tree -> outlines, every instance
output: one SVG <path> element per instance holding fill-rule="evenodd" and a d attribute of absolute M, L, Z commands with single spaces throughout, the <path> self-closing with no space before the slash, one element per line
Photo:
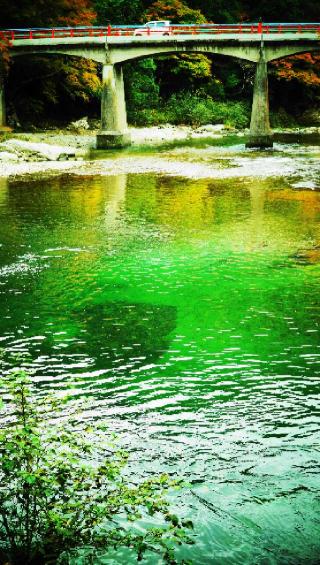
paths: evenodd
<path fill-rule="evenodd" d="M 62 409 L 61 402 L 56 399 L 46 402 L 36 400 L 31 381 L 24 370 L 17 368 L 3 376 L 5 394 L 1 412 L 2 424 L 0 431 L 0 558 L 7 560 L 13 565 L 24 565 L 51 562 L 67 563 L 72 555 L 76 555 L 81 551 L 88 558 L 112 548 L 129 547 L 134 550 L 139 561 L 147 550 L 160 553 L 166 562 L 174 563 L 175 545 L 189 540 L 185 529 L 190 523 L 183 524 L 176 516 L 171 514 L 164 496 L 168 489 L 178 484 L 165 475 L 153 477 L 136 484 L 123 480 L 122 471 L 128 457 L 122 450 L 116 449 L 104 426 L 91 425 L 70 401 Z M 156 524 L 147 529 L 144 534 L 130 525 L 147 515 L 151 521 L 156 517 Z"/>
<path fill-rule="evenodd" d="M 36 56 L 16 59 L 10 70 L 8 78 L 8 98 L 15 108 L 16 112 L 22 123 L 36 123 L 51 117 L 59 118 L 65 120 L 70 116 L 79 116 L 88 113 L 88 106 L 93 107 L 95 101 L 97 109 L 100 98 L 101 83 L 98 73 L 98 64 L 92 61 L 75 57 L 51 55 L 50 58 L 43 56 Z"/>
<path fill-rule="evenodd" d="M 114 24 L 131 24 L 138 23 L 142 17 L 143 7 L 141 0 L 130 0 L 130 3 L 126 0 L 94 0 L 94 6 L 97 16 L 97 23 L 100 25 L 105 25 L 109 23 Z"/>
<path fill-rule="evenodd" d="M 271 96 L 273 101 L 273 105 L 277 108 L 281 107 L 290 112 L 298 118 L 305 112 L 309 112 L 312 116 L 312 108 L 318 108 L 320 97 L 320 56 L 314 53 L 305 53 L 274 61 L 270 64 L 270 76 Z M 289 103 L 294 100 L 294 104 Z"/>
<path fill-rule="evenodd" d="M 243 18 L 243 14 L 246 10 L 245 3 L 240 0 L 228 0 L 228 3 L 224 0 L 189 0 L 188 5 L 193 8 L 201 11 L 209 22 L 222 23 L 230 23 L 237 22 Z"/>
<path fill-rule="evenodd" d="M 145 16 L 147 21 L 159 19 L 164 19 L 169 20 L 173 23 L 182 23 L 197 24 L 205 23 L 206 19 L 200 11 L 192 9 L 186 4 L 180 0 L 157 0 L 145 11 Z"/>
<path fill-rule="evenodd" d="M 267 22 L 320 22 L 320 3 L 313 0 L 247 0 L 243 3 L 249 19 L 257 21 L 261 18 Z"/>
<path fill-rule="evenodd" d="M 156 80 L 156 73 L 157 65 L 153 59 L 149 58 L 141 61 L 132 62 L 127 64 L 125 68 L 125 83 L 128 118 L 132 123 L 139 125 L 145 125 L 146 116 L 145 115 L 145 110 L 153 109 L 158 107 L 160 103 L 159 91 L 160 91 L 158 82 Z"/>
<path fill-rule="evenodd" d="M 98 97 L 100 90 L 100 82 L 98 78 L 98 65 L 90 61 L 62 57 L 42 56 L 29 59 L 23 57 L 15 59 L 10 65 L 8 88 L 8 98 L 14 105 L 21 122 L 26 121 L 35 121 L 50 113 L 50 109 L 69 108 L 72 116 L 73 110 L 72 103 L 75 99 L 83 103 L 94 97 Z M 54 2 L 45 0 L 0 0 L 1 26 L 6 28 L 15 27 L 32 27 L 90 25 L 94 23 L 96 16 L 90 0 L 58 0 Z"/>
<path fill-rule="evenodd" d="M 174 91 L 191 88 L 193 90 L 195 83 L 199 87 L 204 81 L 208 81 L 211 77 L 211 60 L 207 57 L 201 54 L 184 54 L 165 57 L 159 60 L 157 73 L 159 82 L 161 86 L 161 95 L 168 96 Z M 206 19 L 200 11 L 191 9 L 188 5 L 180 0 L 156 0 L 145 12 L 145 21 L 160 19 L 170 20 L 173 23 L 199 24 L 204 23 Z"/>
<path fill-rule="evenodd" d="M 1 28 L 20 27 L 36 27 L 74 25 L 89 25 L 93 23 L 96 17 L 95 11 L 92 6 L 91 0 L 57 0 L 53 1 L 41 0 L 33 0 L 31 3 L 30 0 L 0 0 Z"/>

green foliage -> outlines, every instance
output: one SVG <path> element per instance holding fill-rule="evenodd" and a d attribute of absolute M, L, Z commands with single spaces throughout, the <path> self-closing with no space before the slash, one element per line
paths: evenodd
<path fill-rule="evenodd" d="M 320 21 L 320 3 L 312 0 L 228 0 L 166 0 L 59 0 L 49 2 L 42 0 L 0 0 L 1 27 L 40 27 L 44 26 L 128 24 L 140 23 L 152 19 L 167 19 L 175 23 L 223 22 L 228 23 L 256 21 L 261 18 L 265 21 Z M 3 75 L 10 69 L 6 87 L 9 104 L 21 123 L 42 121 L 46 117 L 66 120 L 85 115 L 98 115 L 100 86 L 99 69 L 95 63 L 66 57 L 54 57 L 16 58 L 10 62 L 10 49 L 6 41 L 0 40 L 0 71 Z M 252 72 L 247 63 L 221 57 L 209 58 L 202 54 L 187 53 L 159 59 L 156 63 L 131 62 L 127 66 L 126 89 L 128 97 L 128 117 L 136 124 L 144 115 L 148 123 L 156 119 L 157 114 L 163 116 L 164 110 L 157 109 L 169 97 L 185 90 L 194 96 L 195 90 L 203 89 L 209 97 L 220 101 L 240 99 L 251 104 L 252 88 Z M 318 107 L 320 95 L 319 68 L 319 59 L 317 55 L 304 54 L 270 64 L 270 94 L 271 106 L 275 109 L 281 107 L 297 117 L 309 109 Z M 210 114 L 207 101 L 203 107 L 203 100 L 197 110 L 202 115 Z M 234 110 L 231 120 L 239 123 L 244 121 L 239 110 Z"/>
<path fill-rule="evenodd" d="M 156 81 L 156 65 L 153 59 L 144 59 L 144 60 L 132 63 L 126 65 L 124 74 L 125 80 L 126 96 L 128 117 L 131 122 L 132 115 L 133 116 L 146 108 L 151 109 L 157 107 L 159 104 L 159 85 Z"/>
<path fill-rule="evenodd" d="M 175 55 L 168 57 L 162 57 L 157 60 L 157 76 L 161 89 L 162 96 L 166 97 L 171 94 L 183 90 L 188 90 L 193 91 L 210 82 L 211 78 L 211 60 L 202 54 L 186 53 L 187 54 Z"/>
<path fill-rule="evenodd" d="M 62 407 L 62 402 L 55 399 L 36 402 L 31 380 L 23 369 L 14 369 L 2 377 L 5 390 L 1 407 L 0 452 L 0 559 L 6 560 L 13 565 L 23 565 L 39 563 L 68 563 L 81 549 L 83 555 L 97 555 L 111 548 L 129 547 L 134 550 L 139 561 L 147 550 L 159 553 L 165 562 L 175 563 L 174 553 L 176 545 L 189 540 L 183 525 L 177 517 L 171 513 L 164 496 L 168 489 L 178 484 L 165 475 L 151 478 L 134 485 L 123 479 L 122 472 L 128 457 L 122 450 L 116 449 L 104 426 L 92 425 L 83 418 L 78 405 L 69 401 Z M 129 525 L 147 517 L 151 525 L 144 531 Z"/>
<path fill-rule="evenodd" d="M 206 19 L 200 11 L 201 10 L 195 10 L 191 8 L 185 3 L 180 0 L 155 0 L 148 8 L 145 14 L 146 21 L 161 19 L 165 19 L 170 21 L 173 23 L 182 23 L 197 24 L 205 23 Z"/>
<path fill-rule="evenodd" d="M 97 14 L 97 25 L 107 25 L 108 23 L 115 24 L 131 24 L 139 22 L 142 19 L 143 7 L 141 0 L 130 0 L 130 3 L 126 0 L 94 0 L 94 7 Z"/>
<path fill-rule="evenodd" d="M 0 0 L 1 28 L 20 27 L 42 27 L 54 25 L 88 25 L 92 24 L 96 16 L 92 6 L 91 0 L 57 0 L 53 1 L 39 0 L 33 0 L 33 3 L 28 0 Z"/>
<path fill-rule="evenodd" d="M 274 111 L 270 112 L 270 119 L 271 127 L 276 128 L 288 128 L 297 127 L 297 122 L 295 118 L 295 117 L 290 114 L 283 108 L 280 108 L 276 111 Z"/>
<path fill-rule="evenodd" d="M 230 0 L 227 2 L 224 0 L 188 0 L 188 4 L 193 8 L 201 10 L 208 20 L 220 23 L 230 23 L 242 21 L 257 21 L 261 18 L 267 22 L 295 22 L 304 21 L 308 22 L 315 21 L 320 21 L 320 3 L 313 0 Z"/>
<path fill-rule="evenodd" d="M 226 3 L 225 0 L 217 0 L 213 1 L 203 0 L 189 0 L 188 3 L 192 8 L 201 10 L 207 19 L 207 21 L 218 23 L 230 23 L 240 21 L 242 13 L 246 10 L 246 5 L 240 0 L 229 0 Z"/>
<path fill-rule="evenodd" d="M 14 105 L 21 122 L 29 121 L 33 122 L 51 115 L 56 114 L 63 116 L 66 111 L 72 116 L 90 102 L 93 106 L 96 100 L 97 108 L 100 101 L 101 82 L 98 73 L 98 65 L 93 61 L 65 56 L 53 56 L 49 58 L 41 56 L 23 59 L 17 58 L 11 68 L 7 84 L 8 98 Z"/>
<path fill-rule="evenodd" d="M 210 123 L 211 124 L 221 123 L 233 127 L 242 128 L 249 125 L 250 113 L 250 109 L 245 103 L 239 102 L 218 102 L 207 96 L 199 94 L 193 94 L 189 92 L 171 95 L 166 104 L 157 109 L 147 110 L 141 111 L 133 116 L 133 122 L 137 125 L 151 125 L 167 123 L 191 125 L 195 127 Z"/>

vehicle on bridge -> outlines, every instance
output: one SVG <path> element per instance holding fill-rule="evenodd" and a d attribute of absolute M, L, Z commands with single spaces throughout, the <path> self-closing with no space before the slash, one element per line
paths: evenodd
<path fill-rule="evenodd" d="M 172 30 L 170 21 L 150 21 L 135 30 L 133 36 L 149 36 L 156 37 L 167 36 L 174 35 Z"/>

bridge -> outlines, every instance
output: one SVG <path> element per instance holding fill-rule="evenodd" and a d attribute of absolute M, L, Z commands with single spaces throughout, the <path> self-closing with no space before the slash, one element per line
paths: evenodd
<path fill-rule="evenodd" d="M 268 62 L 296 54 L 320 50 L 320 23 L 292 24 L 264 24 L 260 22 L 252 24 L 219 25 L 215 24 L 189 25 L 172 25 L 165 34 L 161 29 L 157 32 L 144 26 L 142 36 L 137 35 L 138 26 L 122 26 L 61 28 L 49 29 L 16 29 L 0 31 L 0 40 L 8 43 L 12 57 L 43 54 L 47 55 L 58 54 L 83 57 L 102 63 L 101 129 L 97 136 L 97 148 L 110 148 L 123 147 L 130 144 L 130 135 L 128 131 L 123 76 L 123 66 L 126 61 L 187 52 L 222 55 L 250 61 L 256 64 L 249 139 L 247 143 L 248 147 L 271 147 L 273 142 L 269 119 L 268 74 Z M 4 79 L 0 83 L 0 127 L 5 125 L 5 106 Z"/>

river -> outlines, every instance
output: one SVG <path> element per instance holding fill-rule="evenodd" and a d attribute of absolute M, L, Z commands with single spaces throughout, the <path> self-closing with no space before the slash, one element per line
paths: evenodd
<path fill-rule="evenodd" d="M 193 519 L 197 542 L 180 554 L 195 564 L 319 564 L 320 546 L 319 456 L 320 312 L 319 290 L 320 274 L 320 148 L 316 145 L 276 145 L 273 151 L 260 152 L 246 151 L 232 140 L 225 145 L 191 144 L 116 153 L 104 162 L 96 158 L 81 171 L 40 180 L 0 180 L 0 256 L 1 346 L 12 352 L 28 352 L 32 357 L 39 396 L 53 390 L 89 399 L 91 415 L 106 420 L 130 451 L 130 472 L 141 474 L 166 471 L 186 478 L 191 484 L 172 500 L 177 512 Z"/>

